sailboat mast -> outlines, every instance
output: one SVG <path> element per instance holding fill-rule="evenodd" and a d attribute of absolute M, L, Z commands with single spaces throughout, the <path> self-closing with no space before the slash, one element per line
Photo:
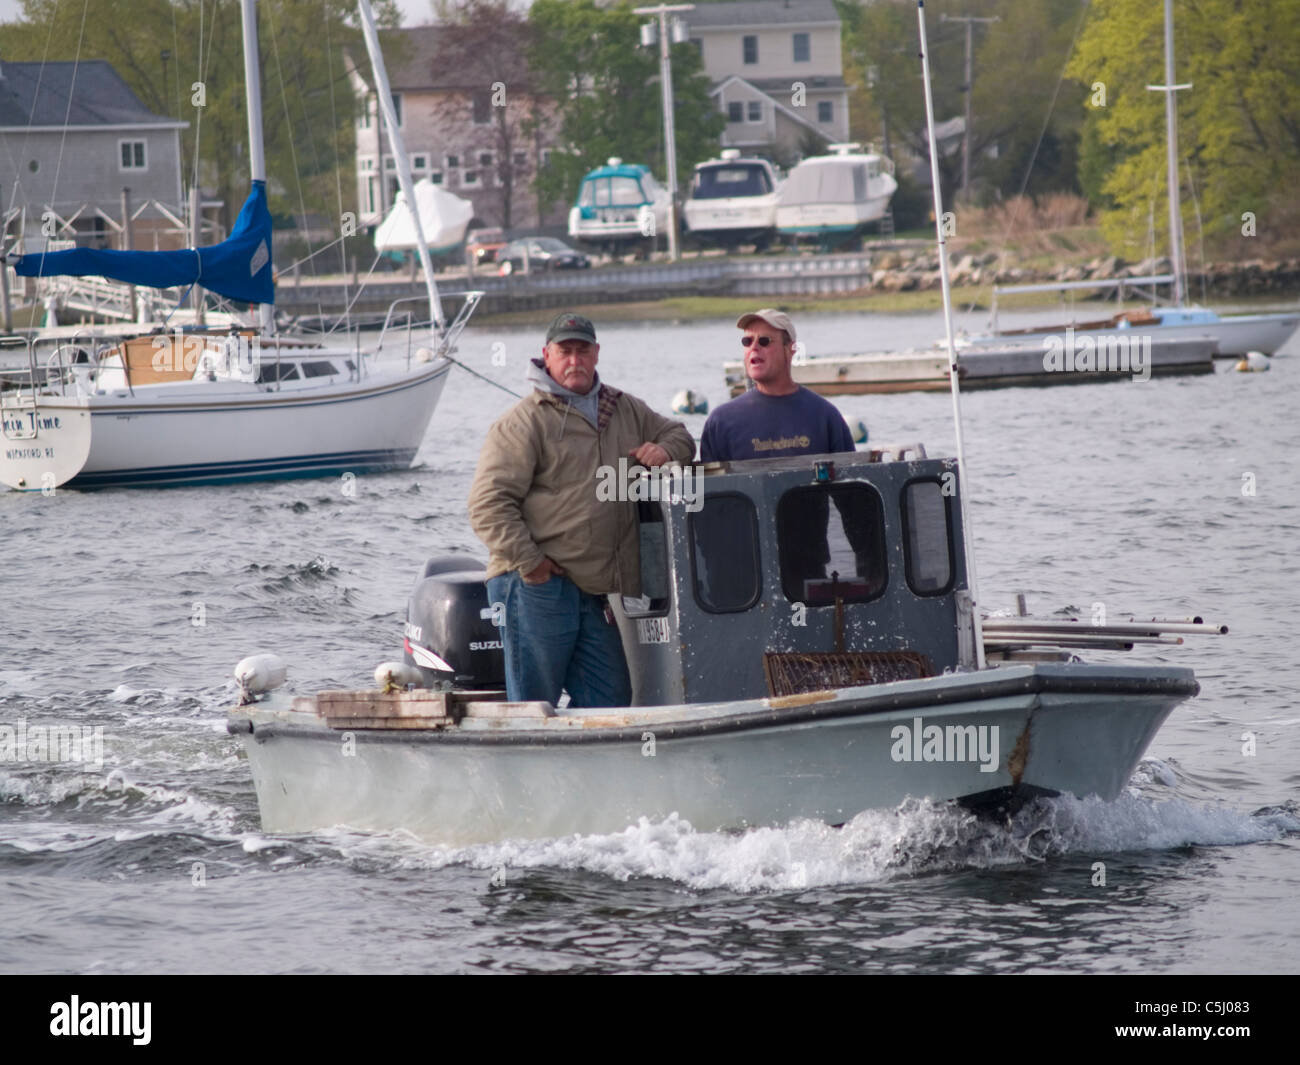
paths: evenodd
<path fill-rule="evenodd" d="M 246 102 L 247 106 L 249 140 L 250 180 L 266 182 L 266 172 L 258 48 L 256 0 L 241 0 Z M 274 334 L 274 307 L 269 304 L 260 304 L 261 331 L 268 334 Z"/>
<path fill-rule="evenodd" d="M 399 183 L 411 215 L 416 237 L 419 260 L 425 277 L 432 319 L 436 332 L 444 334 L 446 323 L 436 285 L 428 248 L 423 229 L 406 152 L 395 112 L 388 78 L 369 0 L 358 0 L 362 27 L 376 83 L 375 87 L 394 159 Z"/>
<path fill-rule="evenodd" d="M 1181 208 L 1178 171 L 1176 90 L 1183 87 L 1174 84 L 1174 45 L 1172 0 L 1164 0 L 1165 83 L 1162 89 L 1165 93 L 1167 134 L 1167 177 L 1170 235 L 1170 250 L 1173 278 L 1173 303 L 1180 307 L 1184 302 L 1186 294 L 1182 240 Z"/>

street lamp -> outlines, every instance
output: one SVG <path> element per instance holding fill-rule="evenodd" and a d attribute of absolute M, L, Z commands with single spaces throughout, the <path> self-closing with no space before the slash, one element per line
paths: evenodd
<path fill-rule="evenodd" d="M 660 47 L 661 83 L 665 141 L 670 199 L 668 221 L 669 254 L 672 261 L 679 261 L 677 209 L 678 188 L 673 113 L 670 48 L 672 43 L 682 43 L 688 40 L 688 28 L 681 19 L 673 17 L 669 26 L 668 14 L 693 10 L 694 4 L 665 5 L 661 4 L 653 7 L 640 7 L 633 10 L 636 15 L 657 15 L 657 21 L 641 25 L 641 43 L 648 47 L 653 46 L 657 37 Z"/>

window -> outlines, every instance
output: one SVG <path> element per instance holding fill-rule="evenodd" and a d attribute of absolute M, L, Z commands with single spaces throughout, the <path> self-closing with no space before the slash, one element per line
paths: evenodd
<path fill-rule="evenodd" d="M 810 35 L 805 32 L 797 32 L 793 34 L 793 60 L 796 62 L 810 62 Z"/>
<path fill-rule="evenodd" d="M 637 503 L 641 588 L 641 596 L 637 598 L 622 597 L 624 612 L 633 617 L 666 614 L 669 606 L 668 554 L 663 513 L 660 504 L 642 501 Z"/>
<path fill-rule="evenodd" d="M 694 595 L 699 605 L 709 613 L 726 613 L 747 610 L 758 601 L 761 588 L 757 518 L 754 504 L 748 497 L 734 493 L 705 494 L 703 508 L 689 515 L 688 522 Z"/>
<path fill-rule="evenodd" d="M 908 586 L 918 595 L 939 595 L 950 591 L 954 571 L 949 508 L 951 497 L 944 497 L 939 480 L 917 480 L 905 484 L 902 499 L 905 567 Z"/>
<path fill-rule="evenodd" d="M 527 165 L 527 154 L 523 151 L 515 151 L 512 156 L 513 166 L 516 172 L 526 169 Z"/>
<path fill-rule="evenodd" d="M 743 102 L 735 101 L 727 103 L 727 113 L 729 122 L 738 123 L 743 121 L 744 113 Z"/>
<path fill-rule="evenodd" d="M 376 189 L 374 177 L 369 177 L 366 184 L 367 192 L 367 212 L 372 214 L 376 212 L 377 208 L 375 195 Z"/>
<path fill-rule="evenodd" d="M 467 170 L 463 172 L 461 184 L 466 187 L 479 186 L 479 173 L 475 170 Z"/>
<path fill-rule="evenodd" d="M 494 164 L 494 154 L 488 151 L 478 153 L 478 166 L 485 168 L 491 168 Z"/>
<path fill-rule="evenodd" d="M 371 157 L 361 157 L 359 161 L 360 169 L 364 172 L 371 172 L 375 170 L 376 163 L 375 159 Z"/>
<path fill-rule="evenodd" d="M 455 154 L 448 154 L 446 157 L 446 167 L 449 169 L 456 169 L 460 167 L 460 163 L 459 156 Z"/>
<path fill-rule="evenodd" d="M 384 169 L 387 171 L 396 172 L 396 167 L 395 158 L 390 156 L 384 159 Z"/>
<path fill-rule="evenodd" d="M 428 169 L 428 156 L 425 154 L 416 154 L 412 156 L 412 168 L 416 171 L 424 171 Z"/>
<path fill-rule="evenodd" d="M 398 178 L 394 176 L 388 178 L 388 201 L 391 205 L 395 201 L 400 188 L 400 184 Z"/>
<path fill-rule="evenodd" d="M 442 185 L 444 180 L 443 172 L 439 170 L 430 171 L 429 178 L 430 182 L 435 185 Z"/>
<path fill-rule="evenodd" d="M 402 95 L 399 93 L 392 93 L 392 103 L 397 122 L 397 126 L 401 129 L 404 125 L 403 116 Z"/>
<path fill-rule="evenodd" d="M 817 109 L 818 122 L 824 124 L 830 124 L 833 120 L 833 101 L 819 101 Z"/>
<path fill-rule="evenodd" d="M 757 64 L 758 60 L 758 39 L 756 35 L 745 35 L 742 39 L 742 54 L 743 64 L 750 65 Z"/>
<path fill-rule="evenodd" d="M 256 382 L 260 384 L 273 383 L 277 381 L 295 380 L 300 378 L 296 364 L 290 363 L 280 363 L 278 360 L 274 362 L 264 363 L 260 366 Z"/>
<path fill-rule="evenodd" d="M 474 125 L 488 125 L 491 121 L 491 96 L 489 90 L 480 90 L 474 92 L 471 97 L 472 121 Z"/>
<path fill-rule="evenodd" d="M 119 141 L 120 157 L 120 170 L 146 170 L 146 149 L 144 141 Z"/>
<path fill-rule="evenodd" d="M 752 100 L 747 102 L 747 118 L 749 123 L 757 123 L 763 121 L 763 109 L 761 101 Z"/>
<path fill-rule="evenodd" d="M 362 101 L 358 115 L 357 125 L 359 129 L 369 129 L 371 126 L 371 110 L 370 97 L 366 96 Z"/>
<path fill-rule="evenodd" d="M 691 195 L 692 199 L 699 200 L 745 196 L 761 196 L 772 192 L 772 187 L 766 171 L 761 166 L 737 164 L 730 166 L 717 166 L 695 171 Z"/>
<path fill-rule="evenodd" d="M 879 495 L 867 485 L 851 483 L 813 485 L 791 489 L 782 496 L 777 506 L 777 532 L 782 588 L 788 600 L 814 606 L 833 606 L 838 597 L 845 602 L 866 601 L 880 596 L 888 582 L 883 510 Z"/>
<path fill-rule="evenodd" d="M 303 377 L 310 378 L 335 375 L 339 372 L 337 368 L 333 363 L 326 361 L 305 361 L 300 364 Z"/>

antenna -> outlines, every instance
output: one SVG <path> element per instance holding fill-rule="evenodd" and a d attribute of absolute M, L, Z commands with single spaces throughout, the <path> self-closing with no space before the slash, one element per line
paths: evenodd
<path fill-rule="evenodd" d="M 924 0 L 917 0 L 920 45 L 933 192 L 934 210 L 944 312 L 960 486 L 959 498 L 964 532 L 963 540 L 967 572 L 967 581 L 972 603 L 972 620 L 977 669 L 985 668 L 984 641 L 978 607 L 978 591 L 968 502 L 966 466 L 961 415 L 958 365 L 953 328 L 950 283 L 944 235 L 943 211 L 925 21 Z"/>

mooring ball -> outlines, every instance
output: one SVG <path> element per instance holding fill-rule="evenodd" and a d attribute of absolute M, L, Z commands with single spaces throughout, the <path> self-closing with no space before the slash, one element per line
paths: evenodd
<path fill-rule="evenodd" d="M 1267 356 L 1259 352 L 1248 352 L 1234 367 L 1239 372 L 1263 372 L 1270 370 L 1270 362 Z"/>

